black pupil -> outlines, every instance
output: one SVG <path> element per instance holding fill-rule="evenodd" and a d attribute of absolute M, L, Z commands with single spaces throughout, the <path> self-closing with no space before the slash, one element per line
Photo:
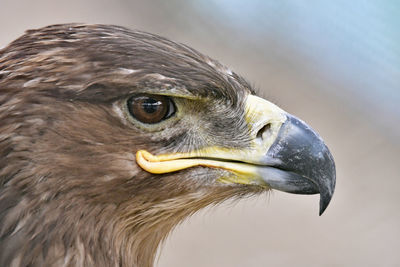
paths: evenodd
<path fill-rule="evenodd" d="M 151 98 L 148 98 L 143 101 L 142 106 L 145 112 L 150 114 L 156 112 L 162 104 L 161 102 L 155 99 Z"/>

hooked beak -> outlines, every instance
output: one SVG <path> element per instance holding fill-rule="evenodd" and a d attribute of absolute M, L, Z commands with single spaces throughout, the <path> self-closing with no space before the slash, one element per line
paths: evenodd
<path fill-rule="evenodd" d="M 155 156 L 144 150 L 138 151 L 136 156 L 137 162 L 144 170 L 157 174 L 172 172 L 196 166 L 203 166 L 228 170 L 232 175 L 219 178 L 220 182 L 228 183 L 255 184 L 265 187 L 296 194 L 320 194 L 320 204 L 319 215 L 323 213 L 330 201 L 334 192 L 336 176 L 335 165 L 332 155 L 320 136 L 301 120 L 285 112 L 273 104 L 259 97 L 248 95 L 246 102 L 245 116 L 249 127 L 252 143 L 248 149 L 230 149 L 218 147 L 207 147 L 199 150 L 183 153 L 164 154 Z"/>
<path fill-rule="evenodd" d="M 335 165 L 334 160 L 329 150 L 319 135 L 315 132 L 304 122 L 293 116 L 287 114 L 287 120 L 283 124 L 277 137 L 274 143 L 270 148 L 264 158 L 263 163 L 274 168 L 273 170 L 269 169 L 268 170 L 260 169 L 260 175 L 272 188 L 289 193 L 302 194 L 313 194 L 320 193 L 320 215 L 324 212 L 330 201 L 334 192 L 336 177 Z"/>

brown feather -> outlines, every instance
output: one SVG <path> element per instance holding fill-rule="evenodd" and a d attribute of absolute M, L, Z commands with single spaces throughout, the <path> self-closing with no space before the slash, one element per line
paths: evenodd
<path fill-rule="evenodd" d="M 252 89 L 246 81 L 217 62 L 188 47 L 151 34 L 115 26 L 70 24 L 50 26 L 42 29 L 29 31 L 0 52 L 0 266 L 152 266 L 158 245 L 178 223 L 198 210 L 208 205 L 259 191 L 256 187 L 233 186 L 217 184 L 215 180 L 224 171 L 199 167 L 167 175 L 153 175 L 143 171 L 135 164 L 135 152 L 140 149 L 146 149 L 155 153 L 169 151 L 186 151 L 222 140 L 220 145 L 228 147 L 248 145 L 242 118 L 242 97 Z M 177 124 L 160 132 L 147 132 L 133 126 L 115 107 L 128 96 L 137 92 L 171 92 L 207 99 L 200 103 L 187 101 L 191 111 Z M 199 138 L 198 128 L 208 137 Z"/>

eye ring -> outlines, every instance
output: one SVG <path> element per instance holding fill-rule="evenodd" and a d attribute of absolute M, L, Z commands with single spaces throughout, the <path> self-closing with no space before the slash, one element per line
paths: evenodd
<path fill-rule="evenodd" d="M 135 119 L 142 123 L 147 124 L 155 124 L 160 122 L 169 118 L 175 114 L 176 110 L 175 106 L 173 102 L 169 97 L 161 95 L 136 95 L 129 98 L 127 102 L 127 108 L 131 116 Z"/>

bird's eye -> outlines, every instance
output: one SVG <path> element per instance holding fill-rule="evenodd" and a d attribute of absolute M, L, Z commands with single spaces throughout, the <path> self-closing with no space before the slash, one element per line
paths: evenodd
<path fill-rule="evenodd" d="M 175 106 L 171 99 L 168 97 L 160 95 L 141 95 L 137 96 L 133 96 L 129 98 L 127 104 L 129 112 L 134 118 L 143 123 L 150 124 L 154 124 L 166 119 L 172 116 L 175 112 Z"/>

